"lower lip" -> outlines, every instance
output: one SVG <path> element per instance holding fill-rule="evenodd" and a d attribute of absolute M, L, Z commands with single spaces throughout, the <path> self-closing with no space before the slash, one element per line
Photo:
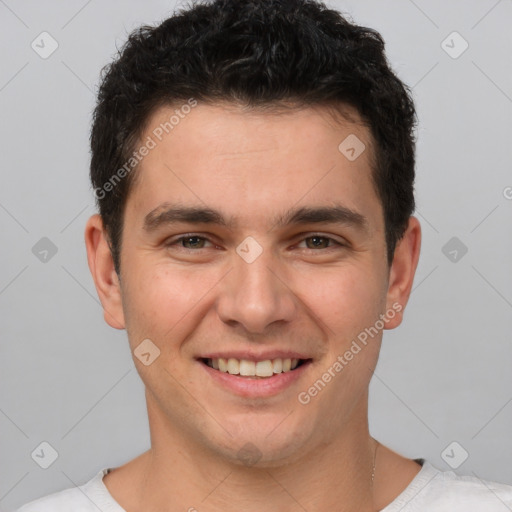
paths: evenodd
<path fill-rule="evenodd" d="M 232 392 L 243 397 L 257 398 L 274 396 L 282 392 L 288 388 L 302 376 L 312 362 L 310 360 L 302 364 L 294 370 L 277 374 L 267 378 L 258 378 L 242 377 L 238 375 L 233 375 L 214 369 L 199 360 L 198 364 L 204 368 L 214 381 L 218 383 Z"/>

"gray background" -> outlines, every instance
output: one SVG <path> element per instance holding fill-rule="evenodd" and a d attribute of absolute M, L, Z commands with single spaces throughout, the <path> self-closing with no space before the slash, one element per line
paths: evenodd
<path fill-rule="evenodd" d="M 174 9 L 174 1 L 26 1 L 0 0 L 1 66 L 0 70 L 1 158 L 0 218 L 2 238 L 0 277 L 1 342 L 0 367 L 0 510 L 7 511 L 39 496 L 85 482 L 103 467 L 120 465 L 149 448 L 149 433 L 142 385 L 132 361 L 125 334 L 106 326 L 86 263 L 83 230 L 86 218 L 94 212 L 93 195 L 88 183 L 88 135 L 100 68 L 108 62 L 136 25 L 158 23 Z M 512 484 L 512 380 L 510 375 L 512 307 L 512 189 L 511 156 L 512 72 L 511 0 L 454 1 L 330 1 L 358 23 L 378 29 L 386 40 L 389 59 L 400 77 L 413 88 L 419 116 L 417 182 L 417 214 L 423 226 L 422 254 L 404 324 L 394 331 L 386 331 L 380 361 L 371 386 L 370 430 L 377 439 L 408 457 L 424 457 L 444 471 L 462 460 L 465 450 L 470 456 L 455 472 Z M 45 471 L 30 456 L 44 440 L 58 452 L 58 459 Z M 46 30 L 60 45 L 48 59 L 41 58 L 30 46 Z M 45 236 L 57 247 L 56 255 L 42 253 L 31 249 Z M 447 36 L 456 30 L 470 45 L 457 59 L 452 57 L 462 49 L 463 40 Z M 454 236 L 455 246 L 443 247 Z M 454 441 L 460 444 L 444 450 Z"/>

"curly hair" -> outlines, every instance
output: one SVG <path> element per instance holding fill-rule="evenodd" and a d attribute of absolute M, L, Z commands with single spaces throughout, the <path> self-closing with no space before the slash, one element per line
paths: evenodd
<path fill-rule="evenodd" d="M 115 267 L 119 275 L 124 206 L 137 172 L 127 173 L 113 186 L 104 186 L 133 154 L 152 113 L 160 106 L 195 100 L 204 103 L 229 102 L 251 108 L 277 109 L 286 105 L 338 107 L 342 115 L 345 104 L 355 108 L 370 131 L 372 139 L 372 181 L 384 213 L 388 265 L 392 262 L 396 244 L 403 237 L 410 215 L 414 212 L 415 137 L 416 114 L 410 89 L 394 74 L 385 55 L 383 38 L 376 30 L 356 25 L 323 3 L 312 0 L 216 0 L 195 2 L 154 27 L 144 25 L 132 32 L 114 60 L 103 68 L 90 137 L 91 149 L 90 175 L 100 213 L 107 233 Z"/>

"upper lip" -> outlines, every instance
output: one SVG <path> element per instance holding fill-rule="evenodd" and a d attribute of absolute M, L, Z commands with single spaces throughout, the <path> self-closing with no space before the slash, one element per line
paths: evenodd
<path fill-rule="evenodd" d="M 228 359 L 232 358 L 240 360 L 247 360 L 256 362 L 261 361 L 277 359 L 299 359 L 304 360 L 311 359 L 311 357 L 302 353 L 286 350 L 275 350 L 264 352 L 248 351 L 235 350 L 227 352 L 210 352 L 199 356 L 198 359 L 220 359 L 218 358 Z"/>

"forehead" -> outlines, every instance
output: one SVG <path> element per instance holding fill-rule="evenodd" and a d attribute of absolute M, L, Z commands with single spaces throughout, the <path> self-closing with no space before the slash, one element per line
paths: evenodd
<path fill-rule="evenodd" d="M 229 209 L 228 213 L 262 218 L 266 213 L 274 217 L 292 205 L 323 205 L 344 203 L 347 207 L 373 209 L 369 214 L 380 215 L 380 204 L 375 194 L 372 177 L 372 138 L 369 130 L 362 122 L 356 110 L 349 107 L 343 108 L 351 120 L 322 107 L 275 111 L 261 110 L 249 110 L 230 104 L 209 105 L 198 103 L 193 107 L 184 108 L 185 103 L 160 107 L 149 119 L 141 139 L 142 143 L 151 141 L 152 148 L 140 163 L 137 170 L 137 178 L 133 191 L 137 206 L 147 212 L 164 203 L 173 202 L 201 204 L 217 209 Z"/>

